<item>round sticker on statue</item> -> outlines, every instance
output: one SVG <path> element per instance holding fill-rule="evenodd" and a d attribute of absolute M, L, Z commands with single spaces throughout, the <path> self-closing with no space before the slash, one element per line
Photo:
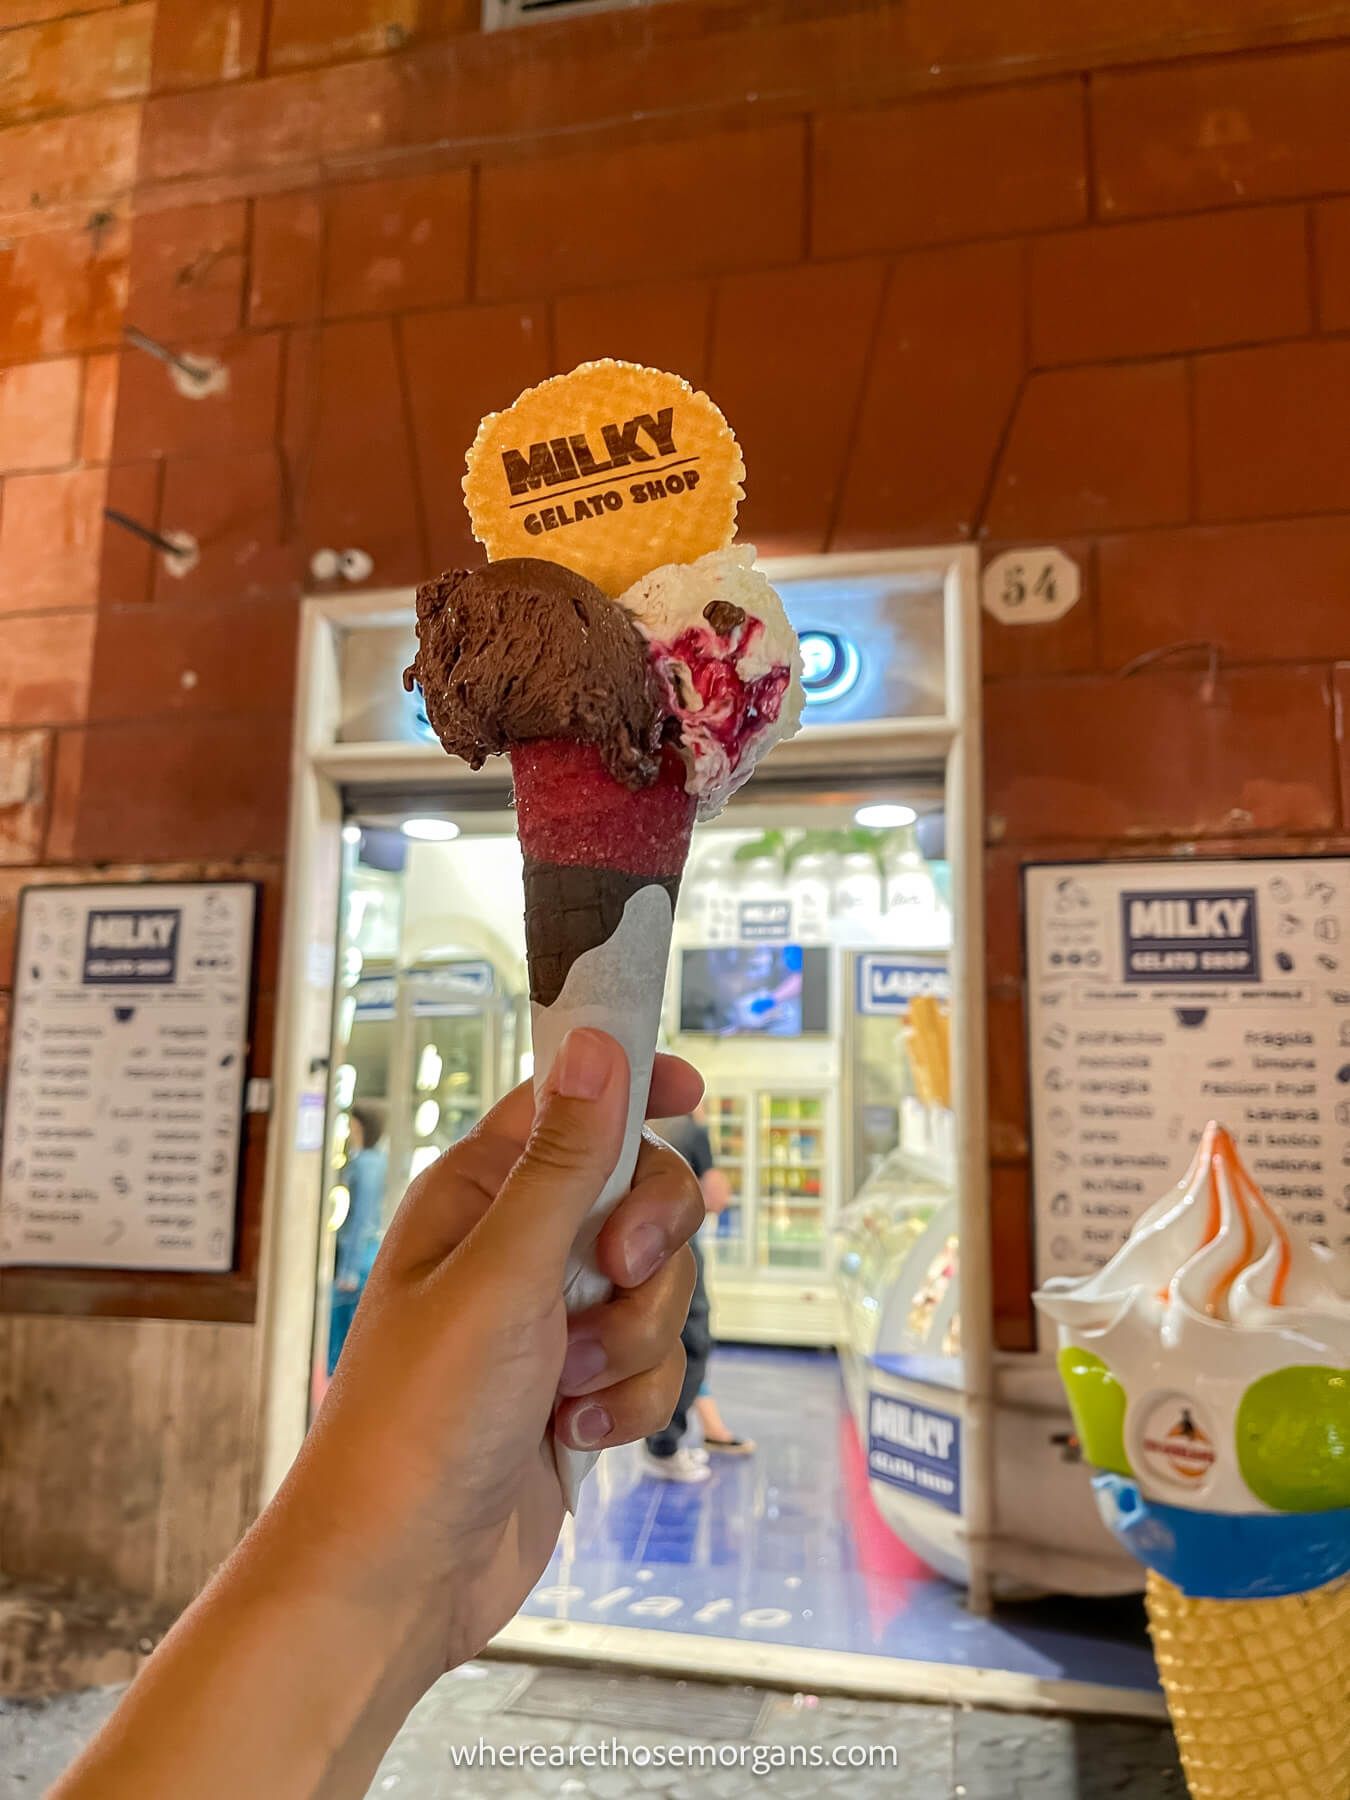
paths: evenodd
<path fill-rule="evenodd" d="M 1139 1461 L 1143 1468 L 1160 1482 L 1180 1491 L 1203 1489 L 1217 1460 L 1213 1436 L 1207 1429 L 1194 1402 L 1184 1395 L 1171 1394 L 1156 1402 L 1146 1415 L 1139 1443 Z"/>
<path fill-rule="evenodd" d="M 615 597 L 656 566 L 691 562 L 732 542 L 744 470 L 739 447 L 726 420 L 710 398 L 676 375 L 608 359 L 584 364 L 523 393 L 510 408 L 484 418 L 468 455 L 463 487 L 473 530 L 491 560 L 527 556 L 561 563 Z"/>

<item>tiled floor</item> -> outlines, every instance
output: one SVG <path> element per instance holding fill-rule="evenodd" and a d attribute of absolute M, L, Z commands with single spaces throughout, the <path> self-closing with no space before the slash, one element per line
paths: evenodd
<path fill-rule="evenodd" d="M 725 1348 L 714 1361 L 712 1384 L 728 1421 L 760 1444 L 753 1460 L 718 1463 L 707 1485 L 687 1489 L 645 1478 L 635 1452 L 608 1456 L 587 1488 L 576 1524 L 526 1609 L 531 1614 L 813 1648 L 843 1650 L 1142 1688 L 1153 1686 L 1153 1673 L 1138 1606 L 1057 1603 L 1006 1610 L 991 1622 L 969 1617 L 958 1594 L 900 1546 L 872 1507 L 832 1356 Z M 402 1800 L 440 1800 L 451 1793 L 518 1800 L 547 1795 L 730 1800 L 756 1795 L 947 1800 L 1185 1800 L 1170 1733 L 1151 1724 L 1111 1724 L 675 1681 L 630 1673 L 483 1661 L 445 1678 L 417 1708 L 379 1771 L 370 1794 Z M 108 1712 L 116 1695 L 107 1689 L 38 1704 L 0 1703 L 0 1800 L 35 1800 Z M 457 1766 L 455 1758 L 480 1741 L 499 1753 L 541 1745 L 544 1766 Z M 661 1764 L 670 1745 L 717 1759 L 692 1768 Z M 869 1768 L 832 1760 L 878 1747 L 894 1758 Z M 791 1678 L 810 1688 L 809 1653 Z M 810 1752 L 814 1766 L 782 1766 Z"/>
<path fill-rule="evenodd" d="M 643 1794 L 657 1800 L 746 1800 L 762 1794 L 809 1800 L 836 1794 L 858 1800 L 1122 1800 L 1186 1800 L 1169 1733 L 1151 1725 L 1114 1725 L 828 1698 L 500 1663 L 476 1663 L 444 1679 L 419 1705 L 386 1757 L 369 1791 L 376 1800 L 443 1800 L 452 1793 L 487 1800 L 532 1800 L 536 1795 L 619 1800 Z M 107 1690 L 36 1704 L 0 1703 L 0 1800 L 36 1800 L 111 1709 L 116 1692 Z M 503 1767 L 503 1753 L 522 1764 L 534 1745 L 544 1766 Z M 469 1768 L 459 1760 L 468 1752 L 481 1760 Z M 669 1766 L 673 1750 L 686 1766 Z M 873 1767 L 857 1766 L 870 1753 Z"/>
<path fill-rule="evenodd" d="M 714 1459 L 712 1480 L 697 1488 L 664 1483 L 645 1474 L 636 1449 L 604 1457 L 545 1577 L 524 1608 L 527 1615 L 890 1656 L 1152 1691 L 1157 1682 L 1139 1601 L 1050 1602 L 1004 1609 L 991 1621 L 969 1615 L 959 1592 L 925 1567 L 899 1543 L 874 1509 L 834 1357 L 826 1353 L 724 1347 L 715 1354 L 710 1382 L 731 1428 L 757 1440 L 758 1454 L 747 1460 Z"/>

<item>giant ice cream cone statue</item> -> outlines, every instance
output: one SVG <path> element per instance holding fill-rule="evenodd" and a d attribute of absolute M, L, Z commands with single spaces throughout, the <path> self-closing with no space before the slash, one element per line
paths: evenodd
<path fill-rule="evenodd" d="M 769 748 L 798 727 L 803 700 L 798 647 L 780 600 L 754 563 L 754 549 L 732 545 L 743 467 L 734 436 L 713 403 L 677 377 L 625 363 L 597 362 L 547 382 L 483 421 L 468 458 L 464 487 L 474 531 L 491 559 L 482 569 L 446 573 L 417 592 L 418 651 L 404 682 L 421 686 L 428 719 L 447 750 L 477 768 L 492 754 L 510 754 L 522 851 L 536 1087 L 543 1084 L 565 1032 L 577 1025 L 600 1026 L 623 1044 L 631 1070 L 628 1128 L 621 1158 L 574 1246 L 565 1299 L 571 1312 L 598 1302 L 607 1290 L 591 1254 L 599 1228 L 632 1179 L 657 1037 L 675 901 L 695 819 L 715 816 Z M 570 1502 L 594 1457 L 558 1447 L 559 1470 Z"/>
<path fill-rule="evenodd" d="M 1246 1170 L 1227 1131 L 1211 1123 L 1184 1180 L 1140 1220 L 1123 1249 L 1092 1277 L 1051 1282 L 1035 1299 L 1059 1328 L 1059 1363 L 1085 1456 L 1100 1472 L 1094 1482 L 1107 1523 L 1148 1568 L 1147 1598 L 1157 1661 L 1194 1800 L 1350 1800 L 1350 1301 L 1333 1278 L 1332 1257 L 1297 1245 Z"/>

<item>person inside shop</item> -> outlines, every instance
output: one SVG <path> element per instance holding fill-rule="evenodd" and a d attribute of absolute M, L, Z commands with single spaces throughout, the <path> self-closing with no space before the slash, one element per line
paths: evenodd
<path fill-rule="evenodd" d="M 694 1284 L 690 1240 L 703 1219 L 702 1196 L 687 1164 L 666 1146 L 644 1140 L 631 1188 L 598 1235 L 597 1262 L 615 1286 L 612 1299 L 568 1319 L 562 1295 L 570 1244 L 620 1156 L 630 1089 L 622 1048 L 605 1033 L 580 1027 L 567 1034 L 538 1104 L 524 1084 L 493 1108 L 480 1124 L 410 1185 L 375 1260 L 337 1372 L 295 1464 L 251 1531 L 149 1660 L 105 1726 L 51 1792 L 52 1800 L 241 1800 L 359 1800 L 412 1706 L 447 1669 L 474 1656 L 516 1612 L 547 1566 L 566 1511 L 552 1441 L 588 1451 L 645 1438 L 670 1417 L 685 1366 L 679 1339 Z M 702 1082 L 687 1062 L 657 1057 L 649 1110 L 668 1118 L 696 1105 Z"/>
<path fill-rule="evenodd" d="M 687 1366 L 680 1396 L 668 1426 L 647 1439 L 643 1452 L 647 1472 L 661 1479 L 696 1485 L 710 1478 L 708 1454 L 750 1455 L 756 1449 L 752 1440 L 736 1437 L 722 1417 L 716 1400 L 707 1390 L 707 1367 L 712 1348 L 711 1311 L 701 1246 L 696 1238 L 691 1243 L 696 1269 L 694 1292 L 682 1336 Z M 663 1139 L 684 1158 L 698 1181 L 708 1215 L 723 1214 L 732 1199 L 729 1179 L 715 1164 L 710 1138 L 701 1108 L 694 1113 L 662 1122 L 657 1128 Z M 696 1412 L 703 1432 L 703 1450 L 684 1443 L 691 1409 Z"/>
<path fill-rule="evenodd" d="M 336 1232 L 334 1277 L 330 1309 L 328 1375 L 332 1376 L 379 1247 L 388 1165 L 385 1109 L 375 1102 L 358 1100 L 350 1107 L 346 1158 L 341 1183 L 348 1196 L 347 1208 Z"/>

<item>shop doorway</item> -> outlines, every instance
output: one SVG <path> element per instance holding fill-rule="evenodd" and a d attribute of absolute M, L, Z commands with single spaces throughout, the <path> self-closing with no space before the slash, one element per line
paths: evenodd
<path fill-rule="evenodd" d="M 770 568 L 805 647 L 809 721 L 717 822 L 698 828 L 680 897 L 664 1010 L 665 1040 L 700 1066 L 708 1083 L 704 1120 L 731 1199 L 704 1237 L 719 1347 L 709 1382 L 728 1424 L 759 1447 L 688 1489 L 653 1481 L 627 1450 L 603 1458 L 547 1574 L 503 1639 L 520 1650 L 875 1691 L 1145 1713 L 1159 1708 L 1146 1647 L 1131 1607 L 990 1617 L 993 1602 L 1038 1584 L 1109 1595 L 1123 1586 L 1080 1476 L 1051 1444 L 1068 1427 L 1049 1366 L 1025 1357 L 1014 1371 L 993 1350 L 985 1138 L 975 556 L 962 550 L 803 561 Z M 448 763 L 398 681 L 411 644 L 411 594 L 308 603 L 277 1104 L 296 1123 L 275 1157 L 268 1293 L 267 1482 L 279 1478 L 325 1385 L 368 1259 L 408 1177 L 460 1136 L 530 1067 L 520 872 L 505 767 L 471 773 Z M 923 1464 L 877 1451 L 876 1408 L 925 1431 Z"/>

